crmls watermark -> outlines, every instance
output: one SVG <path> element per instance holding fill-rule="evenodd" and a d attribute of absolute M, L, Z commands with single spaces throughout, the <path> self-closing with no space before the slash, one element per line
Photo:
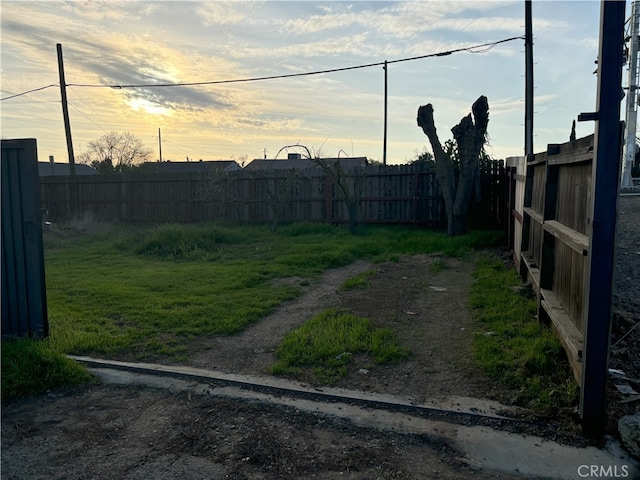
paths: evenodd
<path fill-rule="evenodd" d="M 629 466 L 625 465 L 620 466 L 618 465 L 581 465 L 578 469 L 578 474 L 580 478 L 602 478 L 606 479 L 611 478 L 629 478 Z"/>

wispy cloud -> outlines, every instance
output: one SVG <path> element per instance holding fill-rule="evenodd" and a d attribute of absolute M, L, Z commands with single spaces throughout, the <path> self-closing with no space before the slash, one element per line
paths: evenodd
<path fill-rule="evenodd" d="M 207 26 L 224 25 L 237 24 L 245 22 L 251 10 L 251 2 L 236 2 L 216 1 L 214 2 L 206 2 L 196 10 L 203 24 Z"/>
<path fill-rule="evenodd" d="M 369 36 L 366 32 L 354 34 L 328 37 L 320 40 L 298 42 L 280 46 L 260 46 L 232 44 L 228 44 L 225 49 L 226 53 L 232 57 L 238 59 L 255 58 L 259 59 L 270 58 L 284 58 L 288 59 L 295 58 L 328 57 L 346 54 L 356 56 L 363 56 L 374 51 L 376 47 L 372 46 L 369 41 Z"/>
<path fill-rule="evenodd" d="M 466 32 L 503 31 L 515 31 L 522 30 L 522 19 L 513 17 L 485 16 L 481 12 L 497 7 L 495 3 L 485 2 L 396 2 L 385 8 L 327 8 L 321 13 L 284 21 L 277 29 L 282 33 L 308 34 L 326 31 L 336 32 L 350 28 L 362 28 L 370 31 L 400 39 L 410 38 L 418 34 L 436 30 L 448 30 Z"/>

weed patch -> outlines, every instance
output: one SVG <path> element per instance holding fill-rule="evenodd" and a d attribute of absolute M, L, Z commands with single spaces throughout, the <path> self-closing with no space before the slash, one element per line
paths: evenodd
<path fill-rule="evenodd" d="M 577 386 L 573 380 L 565 353 L 557 337 L 547 328 L 537 323 L 534 317 L 536 313 L 536 299 L 519 289 L 522 285 L 515 271 L 506 267 L 502 261 L 484 255 L 477 262 L 474 275 L 476 280 L 471 290 L 470 305 L 480 328 L 474 338 L 474 353 L 476 361 L 489 375 L 510 390 L 510 401 L 518 405 L 541 410 L 570 408 L 577 399 Z"/>
<path fill-rule="evenodd" d="M 341 291 L 347 291 L 360 288 L 364 289 L 371 285 L 370 277 L 377 272 L 370 270 L 359 274 L 346 280 L 340 288 Z"/>
<path fill-rule="evenodd" d="M 410 351 L 401 346 L 393 330 L 375 328 L 368 319 L 347 313 L 327 310 L 291 332 L 286 336 L 276 350 L 277 361 L 271 369 L 272 373 L 294 375 L 309 371 L 321 383 L 330 384 L 347 375 L 348 366 L 354 355 L 361 354 L 370 356 L 376 363 L 381 364 L 397 362 L 410 355 Z"/>
<path fill-rule="evenodd" d="M 51 347 L 48 341 L 25 338 L 2 341 L 2 399 L 5 401 L 39 394 L 51 389 L 60 387 L 80 384 L 88 381 L 92 378 L 88 370 Z"/>
<path fill-rule="evenodd" d="M 429 265 L 429 268 L 432 273 L 437 273 L 447 269 L 448 267 L 446 261 L 443 257 L 439 256 L 435 256 L 431 261 Z"/>

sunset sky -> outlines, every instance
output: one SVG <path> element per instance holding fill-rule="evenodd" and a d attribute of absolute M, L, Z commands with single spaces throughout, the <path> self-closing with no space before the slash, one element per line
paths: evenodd
<path fill-rule="evenodd" d="M 1 98 L 50 85 L 55 86 L 0 102 L 2 138 L 37 138 L 40 160 L 67 161 L 55 44 L 62 44 L 75 155 L 85 152 L 89 142 L 110 131 L 131 131 L 154 151 L 152 158 L 158 160 L 158 131 L 161 127 L 163 160 L 262 158 L 265 150 L 271 159 L 282 146 L 299 142 L 327 156 L 362 156 L 382 161 L 384 96 L 384 72 L 381 66 L 272 80 L 193 86 L 114 88 L 108 86 L 209 82 L 322 71 L 447 52 L 524 35 L 524 2 L 460 2 L 264 1 L 198 2 L 84 0 L 76 1 L 1 1 Z M 429 143 L 416 123 L 417 108 L 432 102 L 441 142 L 452 137 L 450 130 L 467 113 L 478 96 L 487 95 L 490 108 L 488 152 L 497 159 L 524 154 L 524 40 L 516 39 L 497 46 L 391 64 L 388 71 L 388 163 L 404 163 L 416 157 Z M 600 10 L 598 1 L 533 1 L 535 78 L 535 152 L 546 150 L 546 144 L 568 142 L 572 122 L 580 112 L 594 111 Z M 578 137 L 593 133 L 593 121 L 577 124 Z"/>

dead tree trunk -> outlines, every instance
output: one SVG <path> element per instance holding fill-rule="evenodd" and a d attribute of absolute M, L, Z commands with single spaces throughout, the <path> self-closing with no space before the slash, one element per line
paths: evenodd
<path fill-rule="evenodd" d="M 456 186 L 452 160 L 443 149 L 438 137 L 433 116 L 433 108 L 431 104 L 420 106 L 418 110 L 417 122 L 430 141 L 436 162 L 436 173 L 443 195 L 447 217 L 447 230 L 449 237 L 467 233 L 467 216 L 474 188 L 474 180 L 478 167 L 480 153 L 484 144 L 488 121 L 488 102 L 486 96 L 480 96 L 472 106 L 472 113 L 463 118 L 458 125 L 452 128 L 452 133 L 457 144 L 460 162 L 460 170 L 457 187 Z"/>

